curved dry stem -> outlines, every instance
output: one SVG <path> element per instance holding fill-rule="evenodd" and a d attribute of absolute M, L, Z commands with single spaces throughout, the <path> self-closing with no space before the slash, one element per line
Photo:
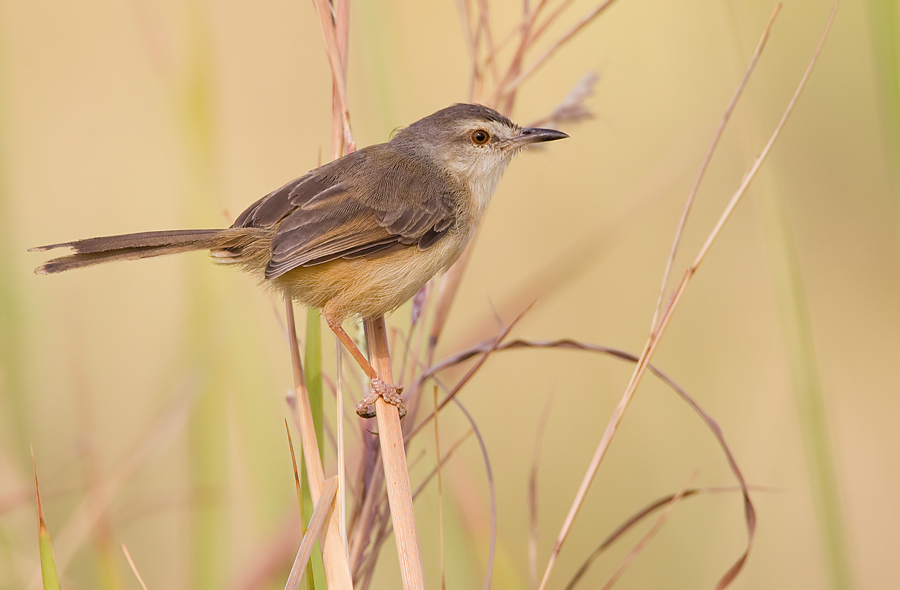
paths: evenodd
<path fill-rule="evenodd" d="M 586 472 L 551 553 L 541 586 L 545 588 L 561 548 L 582 505 L 593 480 L 640 382 L 674 312 L 692 277 L 752 181 L 785 125 L 817 61 L 832 23 L 837 7 L 836 1 L 814 54 L 795 92 L 769 141 L 746 175 L 743 181 L 700 250 L 694 262 L 686 272 L 670 303 L 663 314 L 658 327 L 649 337 L 620 403 L 616 407 Z M 749 525 L 747 550 L 720 580 L 716 588 L 726 588 L 740 571 L 749 554 L 755 529 L 755 515 L 747 497 L 745 501 L 746 518 Z"/>
<path fill-rule="evenodd" d="M 627 519 L 598 545 L 579 568 L 564 588 L 564 590 L 573 590 L 596 559 L 607 549 L 635 526 L 652 514 L 668 505 L 675 498 L 677 494 L 670 494 L 651 503 Z M 722 493 L 734 491 L 743 491 L 739 488 L 704 487 L 687 489 L 680 496 L 684 499 L 704 493 Z"/>
<path fill-rule="evenodd" d="M 681 500 L 688 489 L 691 482 L 695 479 L 697 475 L 695 471 L 688 479 L 682 487 L 665 506 L 663 513 L 651 529 L 638 543 L 625 558 L 601 590 L 609 590 L 621 576 L 650 540 L 655 536 L 665 523 L 674 508 Z"/>
<path fill-rule="evenodd" d="M 494 339 L 492 347 L 484 353 L 482 358 L 466 374 L 453 388 L 438 405 L 437 409 L 434 411 L 408 433 L 404 437 L 405 442 L 409 441 L 419 432 L 423 429 L 425 425 L 452 400 L 478 371 L 484 364 L 492 352 L 497 348 L 512 329 L 531 308 L 531 305 L 518 316 Z M 417 381 L 416 390 L 420 390 L 424 380 L 431 374 L 426 371 Z"/>
<path fill-rule="evenodd" d="M 618 349 L 585 343 L 569 339 L 561 339 L 550 341 L 537 341 L 517 339 L 494 346 L 492 342 L 485 342 L 462 351 L 429 369 L 425 374 L 433 375 L 440 371 L 460 363 L 477 355 L 492 351 L 513 350 L 523 348 L 570 349 L 602 354 L 630 362 L 636 363 L 640 360 L 640 356 Z M 680 386 L 666 374 L 652 365 L 648 365 L 648 369 L 682 398 L 710 429 L 724 453 L 730 469 L 738 483 L 744 503 L 745 519 L 748 535 L 747 549 L 729 573 L 746 559 L 755 533 L 756 521 L 755 510 L 749 495 L 749 488 L 717 422 Z M 735 576 L 740 568 L 734 572 Z"/>

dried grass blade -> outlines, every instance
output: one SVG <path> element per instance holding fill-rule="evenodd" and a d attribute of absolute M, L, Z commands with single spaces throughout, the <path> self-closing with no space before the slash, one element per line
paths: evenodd
<path fill-rule="evenodd" d="M 814 54 L 794 94 L 789 102 L 781 119 L 765 147 L 750 169 L 696 257 L 694 262 L 686 272 L 670 303 L 663 314 L 658 328 L 649 338 L 639 359 L 627 388 L 619 404 L 615 409 L 587 470 L 551 553 L 541 586 L 545 588 L 560 550 L 583 503 L 587 492 L 596 474 L 641 379 L 689 282 L 745 192 L 780 134 L 802 91 L 806 84 L 817 61 L 834 18 L 838 4 L 836 1 Z M 752 530 L 747 551 L 717 584 L 717 589 L 726 588 L 740 571 L 748 555 L 752 541 Z M 755 513 L 746 513 L 746 519 L 755 526 Z"/>
<path fill-rule="evenodd" d="M 437 293 L 431 326 L 428 332 L 428 343 L 421 364 L 426 367 L 432 364 L 437 346 L 462 278 L 477 237 L 477 232 L 460 257 L 444 274 L 440 279 L 431 279 L 438 283 Z M 409 393 L 410 407 L 410 413 L 408 420 L 416 418 L 419 400 L 424 382 L 421 378 L 415 381 Z M 409 440 L 408 434 L 405 440 Z"/>
<path fill-rule="evenodd" d="M 310 492 L 314 503 L 318 503 L 325 486 L 324 472 L 320 456 L 319 445 L 315 435 L 315 427 L 304 382 L 292 300 L 288 298 L 285 302 L 286 308 L 286 319 L 295 384 L 296 419 L 300 424 L 301 445 L 308 476 Z M 336 511 L 331 511 L 324 541 L 321 545 L 328 589 L 353 590 L 353 586 L 347 553 L 340 532 Z"/>
<path fill-rule="evenodd" d="M 146 584 L 142 578 L 131 556 L 129 551 L 124 543 L 122 543 L 121 548 L 132 571 L 141 586 L 142 590 L 149 590 Z"/>
<path fill-rule="evenodd" d="M 475 39 L 475 35 L 473 31 L 471 11 L 471 0 L 456 0 L 456 3 L 467 48 L 469 52 L 470 59 L 473 65 L 473 69 L 477 68 L 478 56 L 477 45 Z"/>
<path fill-rule="evenodd" d="M 422 481 L 413 493 L 413 499 L 415 500 L 421 493 L 427 485 L 437 474 L 439 467 L 443 467 L 449 460 L 455 452 L 474 432 L 470 429 L 451 446 L 443 456 L 438 463 Z"/>
<path fill-rule="evenodd" d="M 612 4 L 616 0 L 606 0 L 584 16 L 564 34 L 550 45 L 538 58 L 522 71 L 511 81 L 506 83 L 498 88 L 498 97 L 514 92 L 517 88 L 549 59 L 561 46 L 569 41 L 580 31 L 589 24 Z"/>
<path fill-rule="evenodd" d="M 379 442 L 392 522 L 394 529 L 402 581 L 404 590 L 424 590 L 424 576 L 418 541 L 408 473 L 403 435 L 398 408 L 386 402 L 381 396 L 375 402 Z M 369 361 L 380 377 L 388 383 L 393 382 L 391 361 L 388 347 L 384 316 L 364 320 L 365 329 L 369 351 Z"/>
<path fill-rule="evenodd" d="M 599 80 L 599 74 L 595 71 L 591 70 L 581 77 L 560 102 L 549 114 L 538 120 L 528 123 L 525 127 L 544 127 L 552 123 L 569 123 L 574 124 L 593 118 L 594 114 L 584 102 L 594 94 L 594 88 Z"/>
<path fill-rule="evenodd" d="M 520 32 L 519 42 L 507 69 L 497 86 L 495 93 L 489 102 L 489 106 L 495 106 L 502 111 L 511 109 L 514 98 L 514 93 L 506 91 L 509 81 L 519 74 L 525 54 L 530 46 L 531 32 L 538 17 L 547 3 L 547 0 L 541 0 L 533 11 L 529 11 L 526 5 L 522 22 L 514 29 Z M 506 94 L 506 100 L 504 105 L 500 104 Z"/>
<path fill-rule="evenodd" d="M 405 384 L 414 379 L 417 370 L 421 370 L 424 365 L 422 361 L 422 354 L 428 350 L 425 340 L 428 334 L 423 316 L 425 310 L 431 310 L 432 295 L 434 288 L 434 281 L 429 281 L 423 289 L 425 293 L 422 304 L 416 324 L 418 328 L 418 337 L 415 349 L 409 363 L 405 358 L 403 370 L 401 374 L 401 383 Z M 411 424 L 415 422 L 418 412 L 418 407 L 420 400 L 421 388 L 418 381 L 414 381 L 415 385 L 413 386 L 407 399 L 407 423 Z M 409 375 L 405 372 L 409 364 Z M 433 349 L 426 353 L 433 354 Z M 414 336 L 411 330 L 410 339 Z"/>
<path fill-rule="evenodd" d="M 285 426 L 288 439 L 291 458 L 292 462 L 298 505 L 300 520 L 301 535 L 304 533 L 303 514 L 303 492 L 301 482 L 301 480 L 290 430 L 286 418 L 285 420 Z"/>
<path fill-rule="evenodd" d="M 497 78 L 496 63 L 493 58 L 496 53 L 496 49 L 493 37 L 490 18 L 489 5 L 487 0 L 477 0 L 479 7 L 479 25 L 482 32 L 485 46 L 485 52 L 487 56 L 484 63 L 480 68 L 482 72 L 482 77 L 485 68 L 490 67 L 492 75 Z"/>
<path fill-rule="evenodd" d="M 729 466 L 737 481 L 743 498 L 745 517 L 748 534 L 748 543 L 746 551 L 739 561 L 743 563 L 750 549 L 755 533 L 756 524 L 755 509 L 750 499 L 748 485 L 731 451 L 717 422 L 679 385 L 671 378 L 653 365 L 648 365 L 648 369 L 680 396 L 704 422 L 713 434 L 724 453 Z M 557 348 L 578 350 L 608 355 L 621 360 L 636 363 L 640 359 L 637 355 L 617 349 L 585 343 L 569 339 L 560 339 L 552 341 L 537 341 L 518 339 L 505 342 L 495 348 L 496 351 L 511 350 L 522 348 Z M 491 349 L 492 341 L 483 343 L 462 351 L 426 371 L 424 375 L 432 375 L 443 369 L 461 362 Z M 624 530 L 620 528 L 600 549 L 614 540 Z M 665 499 L 659 505 L 651 506 L 650 511 L 669 501 Z M 627 523 L 626 529 L 632 525 Z M 578 580 L 572 580 L 571 585 Z"/>
<path fill-rule="evenodd" d="M 661 310 L 666 288 L 683 234 L 694 200 L 727 124 L 757 64 L 768 39 L 776 18 L 782 7 L 782 3 L 777 3 L 774 8 L 743 77 L 723 115 L 687 197 L 677 228 L 664 273 L 655 311 L 651 325 L 651 332 L 656 329 Z"/>
<path fill-rule="evenodd" d="M 529 44 L 532 44 L 538 40 L 552 23 L 572 4 L 572 0 L 565 0 L 557 6 L 557 7 L 550 16 L 545 19 L 535 30 L 534 28 L 532 33 L 529 38 Z"/>
<path fill-rule="evenodd" d="M 705 257 L 708 251 L 720 233 L 723 226 L 728 220 L 760 169 L 782 131 L 811 75 L 823 48 L 839 5 L 839 0 L 835 0 L 830 14 L 813 55 L 794 93 L 770 138 L 751 168 L 745 175 L 740 185 L 704 244 L 701 248 L 694 262 L 688 272 L 693 273 Z"/>
<path fill-rule="evenodd" d="M 646 545 L 658 532 L 667 520 L 672 511 L 684 496 L 689 487 L 691 482 L 695 479 L 697 474 L 693 473 L 688 479 L 682 487 L 672 498 L 667 504 L 664 511 L 651 529 L 639 542 L 626 557 L 601 590 L 609 590 L 621 576 L 627 568 Z"/>
<path fill-rule="evenodd" d="M 493 340 L 493 344 L 491 348 L 485 351 L 481 359 L 477 362 L 445 397 L 438 406 L 437 411 L 432 413 L 421 422 L 406 435 L 404 440 L 407 442 L 413 438 L 430 420 L 452 400 L 478 371 L 484 364 L 490 355 L 501 343 L 513 328 L 531 308 L 533 304 L 531 304 L 523 311 Z M 427 372 L 421 376 L 417 382 L 417 389 L 419 389 L 424 380 L 433 373 Z"/>
<path fill-rule="evenodd" d="M 420 483 L 412 494 L 413 501 L 423 492 L 425 488 L 436 475 L 438 471 L 438 467 L 443 467 L 452 457 L 455 452 L 474 432 L 471 428 L 449 448 L 438 463 Z M 385 538 L 392 530 L 390 521 L 386 521 L 386 525 L 377 535 L 377 539 Z M 379 541 L 376 541 L 375 546 L 379 546 Z"/>
<path fill-rule="evenodd" d="M 326 517 L 332 510 L 338 484 L 337 477 L 332 477 L 325 481 L 319 497 L 317 501 L 306 532 L 303 537 L 286 584 L 284 590 L 295 590 L 299 588 L 303 572 L 306 568 L 315 542 L 325 531 Z"/>
<path fill-rule="evenodd" d="M 436 472 L 437 476 L 438 508 L 439 534 L 439 553 L 441 589 L 446 590 L 445 545 L 444 519 L 443 500 L 441 460 L 439 428 L 439 420 L 437 415 L 434 421 L 435 449 L 435 453 L 437 458 Z M 436 413 L 438 402 L 437 385 L 433 389 L 433 400 Z"/>
<path fill-rule="evenodd" d="M 349 20 L 350 0 L 337 0 L 337 7 L 335 17 L 335 30 L 340 58 L 342 78 L 346 86 L 347 74 L 349 51 Z"/>
<path fill-rule="evenodd" d="M 297 461 L 294 447 L 287 419 L 285 419 L 286 434 L 287 434 L 293 469 L 298 506 L 298 513 L 301 536 L 305 535 L 306 528 L 304 524 L 303 515 L 303 487 Z M 311 589 L 315 588 L 315 583 L 312 568 L 306 568 L 306 585 L 307 589 Z"/>
<path fill-rule="evenodd" d="M 355 143 L 352 136 L 350 123 L 344 71 L 339 43 L 337 38 L 336 27 L 329 3 L 325 0 L 313 0 L 314 6 L 319 17 L 320 25 L 325 41 L 327 57 L 331 68 L 334 87 L 336 91 L 340 113 L 340 118 L 343 130 L 344 140 L 348 153 L 355 150 Z"/>
<path fill-rule="evenodd" d="M 610 546 L 635 525 L 654 512 L 670 504 L 675 497 L 674 493 L 650 504 L 634 515 L 627 520 L 614 531 L 602 542 L 595 549 L 576 572 L 564 589 L 565 590 L 573 590 L 576 585 L 587 571 L 592 564 L 600 555 L 606 549 Z M 687 498 L 699 494 L 703 489 L 688 489 L 682 494 L 682 498 Z"/>
<path fill-rule="evenodd" d="M 360 468 L 363 474 L 360 480 L 361 507 L 353 516 L 354 523 L 351 527 L 352 532 L 350 542 L 350 562 L 354 569 L 355 576 L 360 576 L 364 561 L 364 551 L 374 529 L 379 525 L 377 511 L 381 493 L 375 491 L 382 489 L 383 470 L 377 444 L 370 444 L 369 438 L 364 441 L 363 459 Z"/>

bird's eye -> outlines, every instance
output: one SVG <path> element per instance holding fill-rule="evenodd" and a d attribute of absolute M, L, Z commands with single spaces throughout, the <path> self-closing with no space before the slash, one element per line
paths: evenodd
<path fill-rule="evenodd" d="M 479 145 L 483 145 L 487 143 L 490 139 L 490 133 L 480 129 L 473 132 L 471 137 L 473 142 Z"/>

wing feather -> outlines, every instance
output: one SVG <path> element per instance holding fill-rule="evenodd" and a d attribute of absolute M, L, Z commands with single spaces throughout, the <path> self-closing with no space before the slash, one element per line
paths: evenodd
<path fill-rule="evenodd" d="M 434 176 L 434 171 L 421 162 L 404 159 L 387 143 L 358 151 L 317 169 L 286 184 L 253 204 L 237 218 L 233 227 L 255 227 L 275 229 L 271 244 L 271 257 L 266 269 L 266 278 L 275 278 L 297 267 L 319 264 L 342 258 L 376 258 L 407 247 L 429 248 L 439 241 L 452 226 L 456 195 L 446 190 L 447 182 Z"/>

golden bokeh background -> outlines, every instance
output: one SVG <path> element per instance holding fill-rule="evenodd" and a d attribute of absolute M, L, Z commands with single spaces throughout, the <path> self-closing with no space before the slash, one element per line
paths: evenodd
<path fill-rule="evenodd" d="M 198 587 L 198 570 L 209 588 L 236 587 L 297 510 L 283 422 L 292 373 L 279 321 L 281 306 L 244 276 L 212 266 L 203 254 L 112 265 L 46 278 L 31 273 L 47 257 L 26 248 L 77 238 L 144 230 L 224 226 L 252 201 L 330 157 L 331 82 L 312 4 L 279 0 L 259 3 L 145 0 L 56 3 L 4 0 L 0 10 L 0 589 L 39 587 L 39 571 L 29 448 L 32 444 L 48 521 L 65 588 L 138 588 L 118 547 L 126 543 L 150 589 Z M 696 276 L 654 360 L 719 422 L 746 479 L 754 486 L 759 528 L 748 563 L 734 588 L 828 588 L 833 572 L 815 507 L 816 476 L 804 446 L 803 379 L 820 381 L 832 451 L 842 509 L 826 521 L 841 524 L 854 588 L 888 588 L 900 578 L 900 453 L 900 238 L 892 87 L 898 76 L 879 61 L 875 34 L 896 5 L 845 2 L 808 86 L 771 156 Z M 512 334 L 535 339 L 569 338 L 639 352 L 647 335 L 665 263 L 686 194 L 774 5 L 759 0 L 660 2 L 621 0 L 562 49 L 521 90 L 512 118 L 524 124 L 546 115 L 589 70 L 599 73 L 590 121 L 564 128 L 572 138 L 520 155 L 508 170 L 486 218 L 437 358 L 492 335 L 536 300 Z M 632 369 L 617 360 L 568 351 L 498 352 L 462 393 L 490 452 L 499 507 L 499 543 L 494 588 L 527 588 L 528 478 L 543 415 L 548 418 L 539 453 L 539 563 L 542 568 L 572 497 Z M 394 129 L 468 96 L 468 58 L 455 2 L 387 2 L 352 4 L 349 100 L 358 145 L 383 142 Z M 734 486 L 733 477 L 715 440 L 692 411 L 656 379 L 644 379 L 558 563 L 551 587 L 561 587 L 600 540 L 641 507 L 684 486 Z M 676 265 L 679 278 L 777 122 L 811 57 L 830 10 L 826 1 L 788 0 L 703 184 Z M 619 588 L 711 588 L 747 543 L 740 496 L 731 491 L 684 500 L 619 582 Z M 444 474 L 449 588 L 471 588 L 482 584 L 488 534 L 487 487 L 479 450 L 470 440 Z M 433 485 L 416 506 L 428 585 L 438 587 L 437 495 Z M 600 587 L 649 527 L 648 522 L 595 564 L 583 587 Z M 489 2 L 496 39 L 501 39 L 522 14 L 517 2 Z M 391 541 L 383 554 L 374 588 L 399 587 Z M 797 324 L 814 345 L 814 378 L 796 363 Z M 413 486 L 434 462 L 430 442 L 412 445 Z M 191 549 L 191 530 L 200 521 L 219 533 L 202 557 Z M 467 428 L 452 408 L 441 423 L 447 446 Z M 551 35 L 561 34 L 594 3 L 576 0 Z M 387 321 L 404 330 L 410 313 L 406 305 Z M 799 313 L 785 293 L 800 293 Z M 283 587 L 283 574 L 262 587 Z"/>

